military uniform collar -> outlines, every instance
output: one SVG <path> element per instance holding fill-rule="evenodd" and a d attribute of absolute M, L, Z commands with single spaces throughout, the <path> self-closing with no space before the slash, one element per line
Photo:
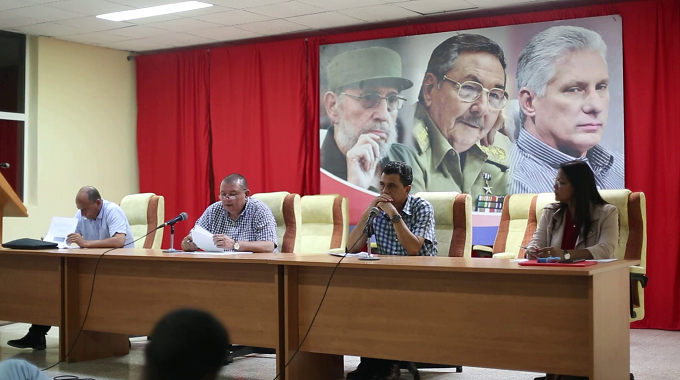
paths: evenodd
<path fill-rule="evenodd" d="M 418 103 L 415 114 L 415 118 L 422 120 L 424 125 L 425 131 L 429 137 L 427 144 L 421 141 L 423 139 L 416 135 L 416 146 L 420 149 L 421 153 L 429 147 L 432 151 L 432 160 L 436 167 L 439 167 L 447 154 L 457 156 L 459 155 L 444 136 L 430 116 L 428 111 L 422 103 Z M 483 160 L 487 160 L 488 156 L 476 143 L 466 153 L 473 154 L 479 157 Z"/>

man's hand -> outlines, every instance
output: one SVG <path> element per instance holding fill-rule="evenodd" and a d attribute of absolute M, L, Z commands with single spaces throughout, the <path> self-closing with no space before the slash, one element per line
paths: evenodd
<path fill-rule="evenodd" d="M 72 233 L 67 236 L 67 240 L 66 240 L 68 244 L 72 244 L 74 243 L 81 247 L 82 248 L 88 248 L 88 241 L 84 239 L 82 235 L 77 233 Z"/>
<path fill-rule="evenodd" d="M 377 207 L 390 216 L 390 217 L 398 213 L 392 202 L 393 202 L 393 199 L 387 195 L 381 194 L 374 199 L 371 203 L 371 207 Z"/>
<path fill-rule="evenodd" d="M 214 235 L 213 237 L 213 241 L 215 245 L 219 248 L 221 248 L 227 250 L 232 250 L 234 247 L 234 240 L 227 236 L 227 235 L 220 234 L 218 235 Z"/>
<path fill-rule="evenodd" d="M 196 246 L 192 239 L 191 235 L 188 235 L 182 240 L 181 245 L 183 251 L 198 251 L 199 248 Z"/>
<path fill-rule="evenodd" d="M 503 115 L 503 111 L 501 110 L 498 115 L 497 119 L 493 126 L 488 133 L 488 134 L 483 137 L 480 141 L 482 146 L 489 146 L 493 145 L 494 141 L 494 137 L 497 131 L 504 132 L 505 120 Z"/>
<path fill-rule="evenodd" d="M 346 156 L 347 168 L 347 181 L 355 185 L 365 189 L 369 187 L 375 174 L 375 171 L 380 159 L 380 148 L 378 143 L 380 136 L 373 134 L 361 134 L 355 146 L 348 151 Z"/>

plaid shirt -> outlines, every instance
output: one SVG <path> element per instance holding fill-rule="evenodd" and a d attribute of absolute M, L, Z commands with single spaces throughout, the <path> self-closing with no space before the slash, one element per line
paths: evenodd
<path fill-rule="evenodd" d="M 258 200 L 249 197 L 243 210 L 236 220 L 231 219 L 220 201 L 214 203 L 207 208 L 203 214 L 195 223 L 214 234 L 223 234 L 237 241 L 271 241 L 275 244 L 274 252 L 277 252 L 277 225 L 274 217 L 271 211 L 266 204 Z"/>
<path fill-rule="evenodd" d="M 437 243 L 435 235 L 435 223 L 433 206 L 427 201 L 421 198 L 413 196 L 409 194 L 403 209 L 400 214 L 408 229 L 416 236 L 423 236 L 425 240 L 423 245 L 418 253 L 419 256 L 437 256 Z M 379 254 L 407 256 L 408 254 L 399 241 L 393 224 L 387 214 L 381 210 L 374 220 L 373 223 Z"/>

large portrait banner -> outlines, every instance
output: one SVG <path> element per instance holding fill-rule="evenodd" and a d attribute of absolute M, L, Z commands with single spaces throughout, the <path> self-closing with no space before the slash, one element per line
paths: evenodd
<path fill-rule="evenodd" d="M 624 189 L 623 64 L 621 18 L 615 15 L 394 38 L 320 46 L 320 100 L 321 192 L 340 194 L 349 198 L 351 224 L 356 224 L 363 210 L 379 192 L 382 167 L 389 161 L 404 161 L 413 168 L 412 195 L 420 191 L 471 193 L 474 212 L 499 214 L 504 196 L 509 194 L 552 192 L 559 165 L 574 159 L 583 159 L 592 167 L 599 189 Z"/>

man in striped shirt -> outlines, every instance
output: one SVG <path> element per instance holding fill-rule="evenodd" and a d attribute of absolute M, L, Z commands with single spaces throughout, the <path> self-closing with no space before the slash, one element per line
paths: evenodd
<path fill-rule="evenodd" d="M 594 171 L 599 189 L 624 189 L 624 159 L 622 153 L 610 152 L 599 144 L 607 121 L 610 102 L 608 66 L 606 60 L 606 45 L 598 33 L 584 28 L 572 26 L 555 26 L 535 35 L 519 56 L 517 72 L 518 99 L 520 106 L 520 118 L 522 126 L 517 142 L 512 151 L 510 166 L 511 180 L 508 193 L 531 193 L 552 192 L 554 181 L 561 163 L 578 158 L 588 163 Z"/>

